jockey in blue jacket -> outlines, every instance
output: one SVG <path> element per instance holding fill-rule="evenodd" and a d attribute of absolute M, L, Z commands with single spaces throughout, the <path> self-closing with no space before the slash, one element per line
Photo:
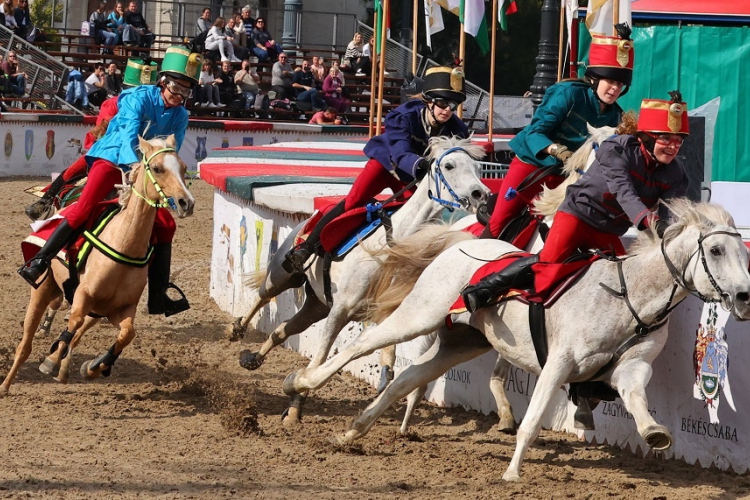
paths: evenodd
<path fill-rule="evenodd" d="M 319 246 L 321 233 L 326 224 L 350 209 L 363 206 L 376 195 L 389 187 L 395 194 L 415 179 L 421 179 L 429 170 L 429 162 L 424 158 L 429 139 L 436 136 L 454 136 L 465 138 L 469 136 L 468 127 L 453 112 L 465 100 L 464 75 L 459 68 L 437 67 L 426 71 L 421 100 L 410 100 L 388 113 L 385 122 L 385 132 L 370 139 L 363 151 L 369 159 L 362 173 L 358 176 L 346 198 L 323 216 L 304 243 L 288 252 L 283 267 L 288 272 L 303 272 L 306 262 Z"/>
<path fill-rule="evenodd" d="M 182 144 L 188 124 L 188 112 L 183 105 L 196 85 L 201 63 L 201 57 L 182 47 L 171 47 L 166 51 L 157 85 L 143 85 L 124 91 L 118 99 L 118 111 L 111 121 L 104 136 L 95 143 L 85 157 L 89 166 L 88 179 L 79 199 L 66 213 L 65 218 L 54 231 L 36 256 L 18 270 L 19 274 L 34 287 L 39 286 L 37 282 L 45 273 L 55 255 L 75 239 L 93 211 L 96 204 L 105 199 L 130 169 L 131 165 L 140 161 L 137 151 L 138 135 L 147 139 L 174 134 L 178 151 Z M 188 308 L 186 298 L 174 302 L 166 296 L 171 260 L 171 242 L 155 245 L 149 275 L 150 296 L 154 285 L 162 292 L 149 297 L 149 312 L 153 314 L 174 314 Z M 157 236 L 157 241 L 165 241 Z"/>

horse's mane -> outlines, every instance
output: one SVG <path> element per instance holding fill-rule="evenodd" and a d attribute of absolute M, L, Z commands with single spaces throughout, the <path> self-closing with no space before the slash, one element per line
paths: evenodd
<path fill-rule="evenodd" d="M 465 151 L 472 159 L 477 160 L 483 159 L 486 153 L 483 147 L 476 144 L 472 144 L 471 137 L 464 139 L 454 136 L 451 137 L 437 136 L 429 139 L 427 154 L 427 159 L 432 162 L 440 157 L 447 150 L 454 147 L 458 147 Z"/>
<path fill-rule="evenodd" d="M 728 226 L 732 228 L 736 228 L 733 218 L 729 212 L 720 205 L 702 202 L 696 203 L 686 198 L 677 198 L 664 203 L 672 213 L 671 225 L 666 229 L 663 242 L 668 243 L 689 227 L 697 226 L 703 235 L 710 232 L 717 226 Z M 628 255 L 636 255 L 644 253 L 661 244 L 661 240 L 656 235 L 651 223 L 651 231 L 640 231 L 637 240 L 628 250 Z"/>
<path fill-rule="evenodd" d="M 137 173 L 141 168 L 143 164 L 143 158 L 141 161 L 131 165 L 131 170 L 126 175 L 126 181 L 119 189 L 119 203 L 123 208 L 127 207 L 131 193 L 131 186 L 133 183 Z M 167 136 L 160 136 L 147 140 L 148 143 L 154 147 L 161 149 L 168 147 L 166 142 Z M 136 149 L 140 151 L 139 145 Z"/>

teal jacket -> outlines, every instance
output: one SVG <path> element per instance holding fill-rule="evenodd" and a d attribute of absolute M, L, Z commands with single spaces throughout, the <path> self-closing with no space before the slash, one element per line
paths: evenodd
<path fill-rule="evenodd" d="M 183 105 L 166 109 L 161 94 L 161 88 L 155 85 L 143 85 L 123 91 L 118 100 L 118 111 L 111 121 L 104 136 L 95 143 L 86 155 L 87 164 L 91 165 L 95 159 L 103 159 L 109 161 L 125 172 L 130 171 L 131 165 L 140 161 L 137 151 L 139 135 L 146 139 L 175 135 L 177 151 L 181 148 L 188 124 L 188 112 Z"/>
<path fill-rule="evenodd" d="M 561 162 L 543 151 L 553 143 L 565 145 L 569 150 L 574 151 L 581 147 L 588 136 L 587 123 L 597 128 L 604 126 L 618 126 L 623 111 L 617 103 L 606 107 L 604 111 L 600 112 L 600 103 L 589 84 L 579 81 L 568 81 L 558 83 L 548 88 L 540 105 L 534 114 L 531 123 L 513 138 L 509 144 L 517 157 L 526 163 L 540 167 L 561 167 Z"/>

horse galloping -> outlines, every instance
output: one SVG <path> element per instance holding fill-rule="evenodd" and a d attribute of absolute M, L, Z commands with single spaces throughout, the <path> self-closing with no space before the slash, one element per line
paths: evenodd
<path fill-rule="evenodd" d="M 115 342 L 108 351 L 82 365 L 81 374 L 88 379 L 109 374 L 116 359 L 135 336 L 133 324 L 137 306 L 147 281 L 148 269 L 145 265 L 150 254 L 149 242 L 157 208 L 171 206 L 181 219 L 192 214 L 195 201 L 184 181 L 187 168 L 176 152 L 174 135 L 164 139 L 138 140 L 143 157 L 142 162 L 130 171 L 128 188 L 120 197 L 121 211 L 113 217 L 98 237 L 105 251 L 92 251 L 80 273 L 80 281 L 72 301 L 67 328 L 53 345 L 50 354 L 40 366 L 42 372 L 53 375 L 59 369 L 56 381 L 67 382 L 72 351 L 76 346 L 85 332 L 99 320 L 91 316 L 105 317 L 114 325 L 119 326 L 120 332 Z M 47 307 L 54 302 L 58 307 L 63 293 L 63 282 L 69 278 L 68 267 L 58 259 L 54 259 L 48 273 L 38 288 L 32 290 L 23 326 L 23 337 L 16 350 L 13 364 L 0 388 L 0 396 L 6 395 L 21 366 L 30 356 L 33 338 Z M 138 261 L 139 267 L 123 262 L 129 260 Z M 116 261 L 108 253 L 117 255 L 120 259 Z"/>
<path fill-rule="evenodd" d="M 667 428 L 657 423 L 649 412 L 645 390 L 652 373 L 651 364 L 664 347 L 668 331 L 665 325 L 672 308 L 691 293 L 705 300 L 719 302 L 739 320 L 750 318 L 750 275 L 748 271 L 748 253 L 730 215 L 719 206 L 678 199 L 669 204 L 676 221 L 666 231 L 661 241 L 650 231 L 643 231 L 626 259 L 596 261 L 578 281 L 546 311 L 548 358 L 542 369 L 534 349 L 528 321 L 528 306 L 514 299 L 470 313 L 453 315 L 453 328 L 446 327 L 445 318 L 464 286 L 483 264 L 517 248 L 497 240 L 464 240 L 445 251 L 424 270 L 416 283 L 405 278 L 400 290 L 390 285 L 387 298 L 375 297 L 375 302 L 391 314 L 317 369 L 303 369 L 289 375 L 282 386 L 288 395 L 319 388 L 350 361 L 386 345 L 407 341 L 437 330 L 437 342 L 400 375 L 352 424 L 340 441 L 347 444 L 365 435 L 380 415 L 396 401 L 454 367 L 494 348 L 509 362 L 539 376 L 525 416 L 518 430 L 516 449 L 503 480 L 518 480 L 524 454 L 539 432 L 543 414 L 557 388 L 567 382 L 604 380 L 617 390 L 646 444 L 656 449 L 667 449 L 673 441 Z M 383 263 L 383 276 L 397 268 L 403 275 L 405 267 L 398 262 L 398 255 L 409 255 L 412 260 L 418 259 L 425 235 L 418 233 L 401 243 L 394 261 Z M 626 299 L 609 291 L 627 289 Z M 380 320 L 377 310 L 372 320 Z"/>

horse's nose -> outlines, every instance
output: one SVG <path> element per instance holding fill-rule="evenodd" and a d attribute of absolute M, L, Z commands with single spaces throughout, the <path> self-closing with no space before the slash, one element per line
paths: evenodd
<path fill-rule="evenodd" d="M 179 208 L 178 213 L 181 217 L 189 216 L 192 215 L 194 207 L 194 200 L 187 198 L 180 198 L 177 203 Z"/>
<path fill-rule="evenodd" d="M 474 200 L 479 201 L 484 201 L 487 197 L 487 191 L 485 190 L 480 189 L 476 189 L 471 192 L 471 196 Z"/>

